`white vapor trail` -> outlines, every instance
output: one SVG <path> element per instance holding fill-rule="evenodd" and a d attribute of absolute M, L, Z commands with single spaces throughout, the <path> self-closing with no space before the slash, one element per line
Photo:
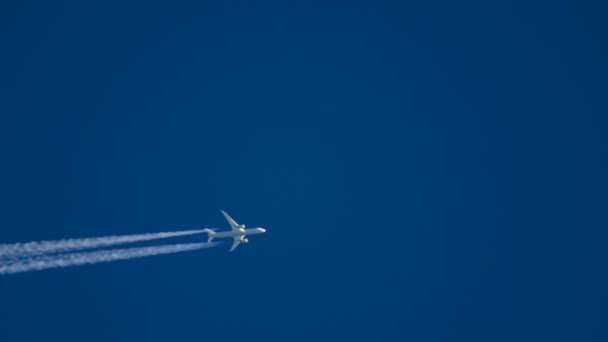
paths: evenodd
<path fill-rule="evenodd" d="M 3 262 L 0 262 L 0 275 L 43 270 L 52 268 L 67 267 L 73 266 L 139 258 L 150 256 L 183 252 L 213 247 L 219 243 L 189 243 L 187 244 L 178 244 L 120 249 L 108 250 L 102 250 L 90 252 L 73 253 L 54 255 L 45 255 L 31 256 L 23 259 Z"/>
<path fill-rule="evenodd" d="M 92 238 L 72 239 L 68 239 L 52 241 L 43 241 L 23 243 L 7 244 L 0 244 L 0 260 L 3 258 L 17 258 L 52 253 L 58 253 L 97 248 L 139 242 L 198 234 L 206 232 L 202 229 L 200 230 L 190 230 L 171 232 L 164 232 L 117 236 L 96 237 Z"/>

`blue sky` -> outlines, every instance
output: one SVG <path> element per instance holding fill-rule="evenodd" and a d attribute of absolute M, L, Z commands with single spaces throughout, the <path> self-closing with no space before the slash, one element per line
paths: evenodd
<path fill-rule="evenodd" d="M 218 340 L 303 341 L 318 340 L 447 341 L 606 341 L 606 216 L 606 58 L 604 6 L 568 1 L 503 3 L 430 1 L 406 2 L 229 2 L 210 3 L 50 2 L 0 5 L 0 242 L 98 236 L 226 226 L 218 210 L 223 209 L 248 226 L 265 226 L 269 231 L 228 255 L 228 246 L 168 256 L 0 277 L 0 340 L 5 341 L 165 341 Z M 199 241 L 195 236 L 177 241 Z"/>

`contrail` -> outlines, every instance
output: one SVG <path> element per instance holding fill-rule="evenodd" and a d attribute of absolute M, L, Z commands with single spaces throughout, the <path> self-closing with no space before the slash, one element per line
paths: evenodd
<path fill-rule="evenodd" d="M 139 258 L 150 256 L 183 252 L 213 247 L 219 243 L 189 243 L 187 244 L 177 244 L 147 247 L 143 247 L 109 250 L 102 250 L 90 252 L 73 253 L 54 255 L 39 255 L 12 261 L 0 262 L 0 275 L 43 270 L 52 268 L 67 267 L 73 266 Z"/>
<path fill-rule="evenodd" d="M 58 253 L 105 247 L 123 244 L 139 242 L 176 237 L 205 233 L 205 230 L 200 230 L 190 230 L 171 232 L 165 232 L 141 234 L 117 236 L 111 236 L 90 238 L 74 239 L 68 239 L 52 241 L 43 241 L 23 243 L 7 244 L 0 244 L 0 261 L 3 258 L 17 258 L 50 253 Z"/>

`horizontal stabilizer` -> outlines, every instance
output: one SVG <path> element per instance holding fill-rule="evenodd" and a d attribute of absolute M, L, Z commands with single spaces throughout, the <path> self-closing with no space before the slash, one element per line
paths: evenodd
<path fill-rule="evenodd" d="M 213 229 L 208 228 L 204 228 L 205 232 L 207 232 L 208 236 L 208 243 L 212 242 L 213 239 L 216 233 Z"/>

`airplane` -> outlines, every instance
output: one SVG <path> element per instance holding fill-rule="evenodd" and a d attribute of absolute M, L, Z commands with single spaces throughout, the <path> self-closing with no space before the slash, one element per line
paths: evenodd
<path fill-rule="evenodd" d="M 230 225 L 231 227 L 231 231 L 227 231 L 217 232 L 213 229 L 205 228 L 205 230 L 208 234 L 208 243 L 212 241 L 215 238 L 219 238 L 232 237 L 233 239 L 232 248 L 231 246 L 230 252 L 234 251 L 240 243 L 247 243 L 250 241 L 245 237 L 248 235 L 253 235 L 265 233 L 267 230 L 261 227 L 253 228 L 248 228 L 246 229 L 245 225 L 240 225 L 225 212 L 222 209 L 221 212 Z"/>

